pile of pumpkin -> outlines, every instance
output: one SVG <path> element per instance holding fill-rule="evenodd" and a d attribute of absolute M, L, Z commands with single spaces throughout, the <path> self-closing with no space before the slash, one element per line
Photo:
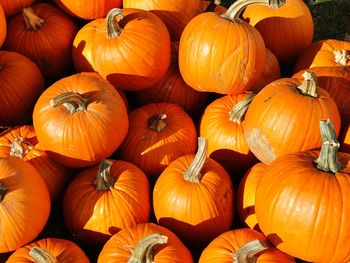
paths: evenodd
<path fill-rule="evenodd" d="M 302 0 L 238 0 L 227 9 L 215 1 L 189 0 L 113 0 L 60 0 L 46 1 L 20 0 L 0 0 L 0 124 L 2 131 L 0 135 L 0 258 L 7 262 L 150 262 L 294 262 L 298 260 L 313 262 L 350 262 L 350 169 L 347 164 L 350 158 L 350 42 L 328 39 L 313 42 L 313 20 L 309 10 Z M 46 230 L 53 216 L 67 231 L 64 237 Z"/>

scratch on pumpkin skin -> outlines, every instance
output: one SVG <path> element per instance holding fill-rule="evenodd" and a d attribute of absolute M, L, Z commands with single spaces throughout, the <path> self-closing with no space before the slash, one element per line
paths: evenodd
<path fill-rule="evenodd" d="M 256 156 L 259 160 L 266 164 L 270 164 L 275 158 L 276 160 L 276 155 L 273 149 L 270 145 L 268 138 L 262 133 L 261 129 L 255 128 L 251 129 L 250 129 L 245 132 L 245 137 L 247 142 L 250 147 L 251 150 Z"/>

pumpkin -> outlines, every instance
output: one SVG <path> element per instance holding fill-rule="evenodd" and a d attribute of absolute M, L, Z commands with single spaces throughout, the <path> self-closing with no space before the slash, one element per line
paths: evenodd
<path fill-rule="evenodd" d="M 50 212 L 50 196 L 45 181 L 37 170 L 30 164 L 22 160 L 15 158 L 0 158 L 0 233 L 2 233 L 0 237 L 0 253 L 4 253 L 16 250 L 27 243 L 35 239 L 43 229 L 48 219 Z"/>
<path fill-rule="evenodd" d="M 193 249 L 201 249 L 207 245 L 211 240 L 220 234 L 230 229 L 233 222 L 234 212 L 234 192 L 232 182 L 229 175 L 223 167 L 216 161 L 207 157 L 207 150 L 208 144 L 206 138 L 198 137 L 198 150 L 196 155 L 192 154 L 183 155 L 172 162 L 163 172 L 156 181 L 153 191 L 153 207 L 155 216 L 158 223 L 174 232 L 186 244 Z"/>
<path fill-rule="evenodd" d="M 350 66 L 350 42 L 346 41 L 339 40 L 333 39 L 325 39 L 314 42 L 305 48 L 303 52 L 300 55 L 294 67 L 294 71 L 297 72 L 310 68 L 321 67 L 346 66 Z"/>
<path fill-rule="evenodd" d="M 197 136 L 196 128 L 192 119 L 180 106 L 170 103 L 150 103 L 132 110 L 129 114 L 129 120 L 130 126 L 126 137 L 118 150 L 118 158 L 131 162 L 137 165 L 152 180 L 158 177 L 169 164 L 177 158 L 183 155 L 195 153 L 197 144 L 196 140 Z"/>
<path fill-rule="evenodd" d="M 172 42 L 172 58 L 170 66 L 167 72 L 160 82 L 153 86 L 144 90 L 137 91 L 133 94 L 136 101 L 138 105 L 144 105 L 148 103 L 168 102 L 177 104 L 183 108 L 189 115 L 193 116 L 197 116 L 202 110 L 207 100 L 208 93 L 204 92 L 199 92 L 195 90 L 186 84 L 181 75 L 179 71 L 178 64 L 178 54 L 179 42 Z"/>
<path fill-rule="evenodd" d="M 202 115 L 200 122 L 200 136 L 208 139 L 208 156 L 221 164 L 231 175 L 235 182 L 239 182 L 244 172 L 258 160 L 249 149 L 248 144 L 246 143 L 241 122 L 244 118 L 244 115 L 255 95 L 252 93 L 244 93 L 237 95 L 225 95 L 215 100 L 208 105 Z"/>
<path fill-rule="evenodd" d="M 175 263 L 194 263 L 191 253 L 178 237 L 171 231 L 161 226 L 151 223 L 143 223 L 135 226 L 123 229 L 109 239 L 104 246 L 98 257 L 98 263 L 136 262 L 147 262 L 166 263 L 170 262 Z"/>
<path fill-rule="evenodd" d="M 132 164 L 124 161 L 116 160 L 102 160 L 99 165 L 92 166 L 79 173 L 70 184 L 64 195 L 63 204 L 63 214 L 66 225 L 70 231 L 80 241 L 87 245 L 99 247 L 102 247 L 111 236 L 126 227 L 130 227 L 140 223 L 148 222 L 150 218 L 150 186 L 147 177 L 139 168 Z"/>
<path fill-rule="evenodd" d="M 41 150 L 36 137 L 34 129 L 32 125 L 24 125 L 18 127 L 12 128 L 0 134 L 0 158 L 16 157 L 32 164 L 41 174 L 47 184 L 50 196 L 52 202 L 55 202 L 59 200 L 69 180 L 70 172 L 67 168 L 51 159 L 43 150 Z"/>
<path fill-rule="evenodd" d="M 312 42 L 314 29 L 313 19 L 309 9 L 303 0 L 263 0 L 247 7 L 242 14 L 242 17 L 259 31 L 263 38 L 266 46 L 268 48 L 275 54 L 280 64 L 286 66 L 293 64 L 297 59 L 303 50 Z M 268 6 L 264 5 L 260 5 L 260 3 L 268 3 Z"/>
<path fill-rule="evenodd" d="M 113 8 L 107 15 L 106 19 L 97 19 L 89 23 L 82 28 L 78 34 L 77 38 L 74 42 L 73 55 L 75 66 L 79 69 L 89 68 L 98 72 L 107 80 L 116 87 L 127 90 L 138 90 L 147 88 L 159 82 L 166 72 L 170 64 L 170 38 L 168 30 L 162 21 L 155 15 L 150 12 L 136 9 L 123 9 Z"/>
<path fill-rule="evenodd" d="M 69 73 L 72 66 L 71 49 L 74 38 L 78 31 L 78 27 L 75 21 L 60 9 L 53 5 L 45 3 L 41 3 L 32 6 L 23 8 L 22 13 L 11 18 L 8 24 L 8 32 L 5 43 L 6 49 L 20 53 L 28 57 L 38 65 L 45 78 L 50 79 L 57 79 Z"/>
<path fill-rule="evenodd" d="M 0 47 L 1 47 L 5 40 L 7 31 L 7 26 L 6 17 L 2 6 L 0 1 Z"/>
<path fill-rule="evenodd" d="M 110 9 L 115 8 L 121 7 L 122 3 L 122 0 L 92 0 L 88 1 L 80 0 L 75 1 L 69 0 L 54 0 L 55 3 L 66 12 L 71 15 L 87 20 L 91 20 L 105 17 Z"/>
<path fill-rule="evenodd" d="M 0 51 L 0 80 L 1 84 L 0 109 L 0 126 L 14 126 L 29 123 L 30 121 L 34 106 L 38 98 L 45 88 L 44 83 L 44 79 L 38 67 L 28 58 L 18 53 L 9 51 Z"/>
<path fill-rule="evenodd" d="M 123 8 L 133 8 L 145 10 L 150 11 L 156 15 L 164 22 L 168 29 L 171 36 L 171 39 L 175 41 L 180 39 L 182 32 L 187 24 L 191 21 L 191 19 L 200 13 L 200 0 L 193 0 L 189 1 L 183 0 L 170 0 L 166 1 L 152 0 L 123 0 Z"/>
<path fill-rule="evenodd" d="M 25 246 L 18 249 L 13 253 L 10 256 L 6 262 L 9 263 L 33 263 L 31 262 L 38 263 L 89 263 L 90 261 L 82 249 L 77 245 L 73 242 L 65 239 L 59 238 L 44 238 L 31 243 Z"/>
<path fill-rule="evenodd" d="M 50 86 L 43 92 L 36 103 L 33 114 L 33 124 L 37 137 L 42 149 L 46 151 L 50 157 L 62 164 L 71 167 L 83 167 L 92 165 L 97 163 L 111 155 L 119 146 L 127 134 L 128 126 L 129 125 L 127 111 L 124 102 L 114 87 L 105 80 L 93 73 L 79 73 L 61 79 Z"/>
<path fill-rule="evenodd" d="M 211 241 L 210 243 L 202 252 L 199 259 L 199 263 L 249 263 L 253 262 L 260 263 L 291 263 L 296 261 L 293 258 L 281 252 L 270 245 L 264 235 L 254 230 L 247 228 L 237 228 L 239 229 L 230 230 L 220 235 Z"/>
<path fill-rule="evenodd" d="M 350 261 L 350 227 L 348 223 L 350 219 L 350 203 L 349 199 L 350 191 L 350 169 L 349 165 L 350 155 L 338 152 L 339 146 L 332 122 L 328 119 L 320 121 L 320 128 L 323 142 L 321 150 L 312 150 L 281 156 L 268 166 L 263 177 L 259 180 L 256 190 L 255 209 L 260 228 L 274 246 L 285 253 L 309 262 L 331 263 L 346 262 Z"/>
<path fill-rule="evenodd" d="M 247 170 L 244 175 L 239 184 L 237 191 L 236 206 L 239 218 L 242 223 L 246 226 L 252 229 L 259 231 L 258 222 L 255 213 L 255 197 L 256 187 L 258 182 L 263 175 L 267 167 L 264 163 L 259 162 L 254 165 Z"/>
<path fill-rule="evenodd" d="M 328 92 L 318 86 L 315 74 L 305 71 L 303 75 L 304 80 L 289 78 L 282 78 L 271 83 L 261 90 L 255 97 L 251 103 L 246 113 L 244 121 L 242 122 L 244 134 L 249 148 L 260 161 L 268 165 L 277 158 L 285 154 L 298 152 L 322 146 L 322 141 L 319 132 L 319 120 L 330 118 L 334 124 L 338 136 L 340 128 L 340 117 L 338 109 L 335 102 L 330 96 Z"/>
<path fill-rule="evenodd" d="M 182 76 L 186 83 L 196 90 L 201 91 L 213 92 L 221 94 L 238 94 L 252 87 L 262 72 L 264 66 L 261 62 L 265 60 L 265 47 L 263 39 L 257 30 L 253 27 L 239 18 L 241 12 L 247 5 L 251 4 L 250 1 L 240 0 L 231 5 L 225 14 L 220 15 L 214 12 L 208 12 L 200 14 L 191 20 L 187 25 L 184 30 L 180 40 L 179 53 L 179 68 Z"/>

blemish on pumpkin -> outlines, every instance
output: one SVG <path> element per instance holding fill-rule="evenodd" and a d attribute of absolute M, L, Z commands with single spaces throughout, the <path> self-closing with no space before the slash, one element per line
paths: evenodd
<path fill-rule="evenodd" d="M 252 129 L 246 129 L 245 132 L 245 137 L 250 149 L 257 158 L 262 162 L 266 164 L 270 164 L 275 158 L 276 160 L 276 155 L 273 149 L 270 145 L 269 139 L 267 138 L 259 128 L 254 128 Z"/>

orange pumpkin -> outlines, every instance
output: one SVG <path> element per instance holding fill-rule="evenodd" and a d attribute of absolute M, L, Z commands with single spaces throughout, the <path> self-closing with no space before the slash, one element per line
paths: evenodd
<path fill-rule="evenodd" d="M 11 16 L 18 13 L 23 9 L 21 8 L 27 7 L 33 4 L 35 0 L 0 0 L 0 3 L 2 6 L 6 16 Z"/>
<path fill-rule="evenodd" d="M 169 262 L 176 263 L 193 263 L 193 259 L 191 253 L 178 237 L 171 231 L 161 226 L 151 223 L 146 223 L 142 224 L 139 224 L 133 227 L 123 229 L 109 239 L 104 246 L 98 257 L 98 263 L 129 262 L 146 262 L 169 263 Z"/>
<path fill-rule="evenodd" d="M 86 169 L 79 173 L 71 183 L 65 193 L 63 201 L 63 213 L 66 225 L 78 240 L 87 245 L 98 247 L 102 247 L 107 240 L 114 234 L 126 227 L 130 227 L 140 223 L 148 222 L 150 218 L 150 186 L 147 177 L 139 168 L 132 164 L 124 161 L 108 160 L 103 160 L 99 164 Z"/>
<path fill-rule="evenodd" d="M 183 155 L 195 153 L 197 144 L 196 140 L 197 136 L 196 128 L 192 119 L 181 107 L 170 103 L 150 103 L 135 109 L 129 113 L 129 120 L 130 126 L 126 137 L 118 150 L 119 158 L 136 164 L 149 178 L 157 178 L 168 165 L 177 158 Z"/>
<path fill-rule="evenodd" d="M 22 160 L 15 158 L 0 158 L 0 233 L 2 233 L 0 239 L 0 253 L 6 253 L 17 249 L 29 242 L 35 239 L 44 227 L 48 219 L 50 212 L 50 196 L 45 181 L 37 170 L 30 164 Z"/>
<path fill-rule="evenodd" d="M 69 180 L 70 174 L 69 170 L 62 165 L 53 160 L 42 150 L 41 150 L 37 140 L 33 126 L 29 125 L 24 125 L 10 129 L 0 134 L 0 158 L 12 157 L 16 157 L 32 164 L 40 173 L 43 177 L 48 187 L 50 197 L 52 202 L 55 202 L 59 200 Z"/>
<path fill-rule="evenodd" d="M 253 27 L 239 18 L 242 9 L 249 5 L 249 1 L 244 0 L 240 0 L 231 5 L 225 14 L 220 15 L 214 12 L 208 12 L 200 14 L 191 20 L 187 25 L 184 30 L 180 40 L 179 53 L 179 68 L 182 76 L 186 83 L 196 90 L 201 91 L 214 92 L 222 94 L 239 94 L 246 90 L 250 89 L 257 80 L 262 72 L 264 66 L 261 62 L 265 60 L 265 47 L 263 39 L 257 30 Z"/>
<path fill-rule="evenodd" d="M 259 160 L 268 165 L 276 158 L 289 153 L 293 153 L 318 147 L 322 145 L 321 135 L 318 133 L 320 120 L 330 118 L 334 124 L 338 136 L 340 128 L 340 117 L 338 109 L 335 102 L 330 96 L 328 92 L 318 86 L 315 74 L 308 72 L 303 73 L 304 80 L 289 78 L 285 78 L 274 81 L 261 90 L 255 97 L 251 103 L 246 113 L 244 121 L 242 123 L 245 137 L 250 149 Z"/>
<path fill-rule="evenodd" d="M 0 47 L 1 47 L 5 40 L 7 32 L 7 26 L 6 17 L 2 6 L 0 1 Z"/>
<path fill-rule="evenodd" d="M 69 73 L 72 65 L 71 50 L 72 44 L 75 36 L 78 31 L 78 27 L 75 21 L 60 9 L 53 5 L 45 3 L 41 3 L 32 6 L 23 8 L 22 13 L 11 18 L 8 24 L 8 32 L 5 43 L 6 49 L 18 52 L 26 56 L 36 63 L 46 79 L 57 79 Z"/>
<path fill-rule="evenodd" d="M 198 150 L 196 155 L 190 154 L 181 156 L 171 163 L 169 165 L 158 178 L 153 190 L 153 205 L 154 213 L 158 223 L 174 232 L 177 235 L 189 246 L 194 249 L 200 249 L 207 245 L 211 240 L 220 234 L 230 229 L 233 222 L 234 198 L 234 192 L 232 183 L 229 175 L 221 165 L 215 161 L 207 157 L 207 141 L 204 137 L 199 137 L 198 142 Z"/>
<path fill-rule="evenodd" d="M 252 1 L 254 4 L 248 6 L 243 13 L 242 17 L 259 31 L 263 38 L 266 46 L 268 48 L 275 54 L 280 64 L 284 66 L 293 64 L 297 59 L 303 50 L 312 42 L 314 29 L 313 19 L 309 9 L 303 0 L 260 0 L 258 1 Z M 261 5 L 260 3 L 264 3 L 266 5 Z"/>
<path fill-rule="evenodd" d="M 128 119 L 126 107 L 121 97 L 112 85 L 94 73 L 79 73 L 62 79 L 56 82 L 44 91 L 39 98 L 35 106 L 33 114 L 33 124 L 37 137 L 42 149 L 46 151 L 55 160 L 67 166 L 78 167 L 90 166 L 97 163 L 111 155 L 119 146 L 127 134 L 128 126 Z"/>
<path fill-rule="evenodd" d="M 212 240 L 211 242 L 202 252 L 199 259 L 199 263 L 233 263 L 231 262 L 244 263 L 254 262 L 259 263 L 289 263 L 296 262 L 293 258 L 283 253 L 269 245 L 265 236 L 259 232 L 246 228 L 238 228 L 240 229 L 231 230 L 224 233 Z"/>
<path fill-rule="evenodd" d="M 321 150 L 311 150 L 283 156 L 277 159 L 268 166 L 263 177 L 259 180 L 256 190 L 255 209 L 260 228 L 268 238 L 279 250 L 308 262 L 333 263 L 350 262 L 350 227 L 348 223 L 350 219 L 350 202 L 349 198 L 350 192 L 350 155 L 338 151 L 339 146 L 333 125 L 330 120 L 321 120 L 320 126 L 323 142 Z"/>
<path fill-rule="evenodd" d="M 28 58 L 18 53 L 9 51 L 0 51 L 0 63 L 1 67 L 0 74 L 1 89 L 0 104 L 0 126 L 14 126 L 24 124 L 30 122 L 31 117 L 36 101 L 45 88 L 44 83 L 44 79 L 38 67 Z"/>
<path fill-rule="evenodd" d="M 339 40 L 333 39 L 325 39 L 314 42 L 304 49 L 304 50 L 300 55 L 294 67 L 294 71 L 296 72 L 310 68 L 321 67 L 346 66 L 350 66 L 350 42 L 346 41 Z"/>
<path fill-rule="evenodd" d="M 9 257 L 6 262 L 9 263 L 49 263 L 59 262 L 62 263 L 89 263 L 90 261 L 82 249 L 77 245 L 71 241 L 65 239 L 59 238 L 44 238 L 31 243 L 23 247 L 18 249 L 13 253 Z"/>

